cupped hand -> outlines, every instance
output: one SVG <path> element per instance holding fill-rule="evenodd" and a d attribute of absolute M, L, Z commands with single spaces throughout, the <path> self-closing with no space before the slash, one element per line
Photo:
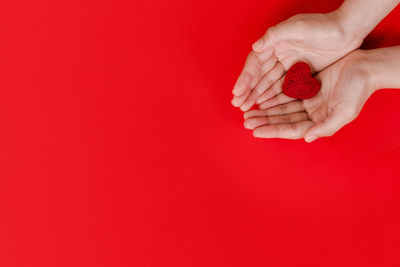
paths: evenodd
<path fill-rule="evenodd" d="M 363 40 L 348 32 L 345 25 L 341 22 L 340 15 L 336 12 L 325 14 L 302 14 L 294 16 L 283 22 L 268 29 L 264 36 L 253 44 L 253 50 L 248 56 L 243 70 L 234 86 L 232 104 L 244 111 L 249 110 L 256 102 L 259 96 L 263 93 L 282 77 L 287 70 L 295 63 L 299 61 L 307 62 L 310 65 L 313 72 L 319 72 L 325 68 L 359 47 Z"/>
<path fill-rule="evenodd" d="M 360 50 L 356 50 L 350 54 L 324 70 L 315 77 L 321 81 L 321 90 L 315 97 L 305 100 L 297 100 L 284 95 L 279 82 L 268 90 L 272 97 L 261 103 L 258 110 L 253 110 L 245 112 L 245 127 L 253 130 L 254 137 L 269 138 L 274 138 L 297 139 L 305 138 L 306 142 L 311 142 L 320 137 L 331 136 L 344 126 L 356 118 L 369 97 L 376 89 L 366 68 L 366 51 Z"/>

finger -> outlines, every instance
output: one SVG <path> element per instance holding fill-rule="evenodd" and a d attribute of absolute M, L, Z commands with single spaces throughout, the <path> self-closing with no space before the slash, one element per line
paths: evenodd
<path fill-rule="evenodd" d="M 356 117 L 355 113 L 344 113 L 338 110 L 339 109 L 334 109 L 332 113 L 323 121 L 316 124 L 307 131 L 304 138 L 306 142 L 310 143 L 321 137 L 331 136 L 333 135 L 344 126 L 350 122 Z"/>
<path fill-rule="evenodd" d="M 284 114 L 288 114 L 292 113 L 305 111 L 304 104 L 302 100 L 296 100 L 285 104 L 279 105 L 275 107 L 267 109 L 257 109 L 248 111 L 244 113 L 244 117 L 245 119 L 253 117 L 268 116 L 280 115 Z"/>
<path fill-rule="evenodd" d="M 313 125 L 313 121 L 302 121 L 300 122 L 284 124 L 277 124 L 265 125 L 254 129 L 253 134 L 254 137 L 265 138 L 272 138 L 295 139 L 299 139 L 303 138 L 306 131 Z"/>
<path fill-rule="evenodd" d="M 298 111 L 290 112 L 287 111 L 290 110 L 295 110 L 294 107 L 290 106 L 289 109 L 287 107 L 287 105 L 291 104 L 293 102 L 300 102 L 300 100 L 296 100 L 286 104 L 281 105 L 268 109 L 258 109 L 250 110 L 244 113 L 244 118 L 247 119 L 253 117 L 270 116 L 286 114 L 290 114 L 291 113 L 304 111 L 303 107 L 297 107 L 295 108 L 299 110 Z M 300 105 L 297 103 L 295 103 L 295 105 Z M 281 111 L 285 109 L 285 112 Z M 275 110 L 279 108 L 280 110 Z"/>
<path fill-rule="evenodd" d="M 304 104 L 302 100 L 297 100 L 284 104 L 280 105 L 264 110 L 264 116 L 268 116 L 279 115 L 288 114 L 292 113 L 305 111 Z"/>
<path fill-rule="evenodd" d="M 255 77 L 251 83 L 250 88 L 251 89 L 252 89 L 257 85 L 260 80 L 266 73 L 270 72 L 277 62 L 277 58 L 272 54 L 262 65 L 258 71 Z M 248 92 L 249 94 L 251 90 L 248 90 Z"/>
<path fill-rule="evenodd" d="M 255 103 L 259 104 L 262 103 L 268 100 L 282 92 L 282 90 L 284 79 L 286 77 L 282 77 L 282 78 L 273 84 L 272 86 L 259 96 Z"/>
<path fill-rule="evenodd" d="M 272 54 L 263 64 L 261 68 L 260 74 L 261 72 L 263 75 L 269 72 L 274 68 L 278 61 L 275 55 Z M 253 87 L 256 85 L 255 83 Z"/>
<path fill-rule="evenodd" d="M 244 94 L 240 96 L 234 96 L 231 102 L 233 106 L 238 107 L 242 105 L 243 103 L 247 98 L 249 93 L 245 94 Z"/>
<path fill-rule="evenodd" d="M 267 116 L 267 110 L 253 109 L 255 110 L 250 110 L 244 113 L 244 119 L 246 119 L 254 117 L 263 117 Z"/>
<path fill-rule="evenodd" d="M 244 123 L 244 127 L 247 129 L 254 129 L 261 126 L 265 125 L 276 124 L 286 124 L 299 122 L 309 120 L 308 114 L 305 112 L 300 112 L 298 113 L 294 113 L 290 114 L 273 116 L 261 117 L 254 117 L 247 119 Z"/>
<path fill-rule="evenodd" d="M 259 107 L 261 109 L 267 109 L 281 104 L 285 104 L 297 100 L 294 98 L 292 98 L 282 93 L 280 93 L 274 97 L 260 104 Z"/>
<path fill-rule="evenodd" d="M 260 80 L 251 92 L 249 96 L 246 100 L 240 107 L 242 111 L 246 111 L 250 109 L 256 102 L 257 98 L 265 91 L 272 86 L 275 82 L 281 78 L 284 74 L 286 70 L 285 69 L 281 63 L 277 62 L 270 72 L 266 73 Z"/>
<path fill-rule="evenodd" d="M 289 40 L 299 40 L 300 35 L 298 34 L 299 30 L 293 30 L 293 28 L 290 22 L 285 21 L 275 26 L 269 28 L 263 36 L 252 45 L 253 50 L 257 52 L 261 52 L 273 47 L 279 42 Z"/>
<path fill-rule="evenodd" d="M 239 96 L 243 94 L 250 86 L 263 64 L 273 53 L 273 49 L 266 51 L 262 53 L 255 53 L 254 51 L 250 52 L 247 58 L 243 69 L 237 80 L 233 90 L 233 94 Z"/>
<path fill-rule="evenodd" d="M 270 57 L 265 62 L 261 68 L 262 69 L 257 72 L 255 79 L 254 77 L 253 80 L 250 85 L 250 87 L 248 86 L 246 90 L 240 95 L 236 96 L 233 97 L 232 101 L 232 105 L 236 107 L 238 107 L 243 104 L 243 103 L 247 98 L 251 92 L 253 87 L 254 87 L 265 73 L 267 71 L 273 67 L 276 62 L 276 57 L 271 53 L 270 52 Z M 264 55 L 260 57 L 260 60 L 264 60 L 264 58 L 267 54 L 265 53 Z"/>

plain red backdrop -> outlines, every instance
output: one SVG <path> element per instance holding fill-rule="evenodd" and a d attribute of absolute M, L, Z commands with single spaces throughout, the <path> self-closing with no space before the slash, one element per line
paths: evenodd
<path fill-rule="evenodd" d="M 48 0 L 24 1 L 3 1 L 0 5 L 0 126 L 0 267 L 123 266 L 153 267 L 236 266 L 319 267 L 323 266 L 384 267 L 400 266 L 400 120 L 400 94 L 394 90 L 380 91 L 371 97 L 358 119 L 333 136 L 310 144 L 299 141 L 254 139 L 250 131 L 244 130 L 242 113 L 230 105 L 232 88 L 253 42 L 270 26 L 298 13 L 331 11 L 340 5 L 340 0 L 321 1 L 307 0 L 196 1 L 192 0 L 150 1 L 96 1 L 92 0 L 52 1 Z M 400 44 L 400 10 L 396 9 L 369 37 L 365 47 L 370 48 Z"/>

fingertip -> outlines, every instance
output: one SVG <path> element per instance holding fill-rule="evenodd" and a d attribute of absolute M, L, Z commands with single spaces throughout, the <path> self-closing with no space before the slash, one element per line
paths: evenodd
<path fill-rule="evenodd" d="M 260 132 L 258 128 L 257 128 L 253 130 L 253 137 L 257 138 L 261 138 L 262 137 Z"/>
<path fill-rule="evenodd" d="M 235 97 L 231 100 L 231 104 L 235 107 L 238 107 L 238 101 L 236 97 Z"/>
<path fill-rule="evenodd" d="M 304 142 L 310 143 L 318 139 L 318 136 L 314 135 L 315 134 L 312 134 L 305 136 L 304 140 L 306 141 Z"/>
<path fill-rule="evenodd" d="M 251 107 L 250 105 L 250 107 L 246 105 L 241 105 L 243 106 L 240 106 L 241 111 L 245 112 L 249 110 Z"/>
<path fill-rule="evenodd" d="M 244 122 L 244 128 L 248 129 L 252 129 L 250 126 L 249 122 L 246 120 Z"/>

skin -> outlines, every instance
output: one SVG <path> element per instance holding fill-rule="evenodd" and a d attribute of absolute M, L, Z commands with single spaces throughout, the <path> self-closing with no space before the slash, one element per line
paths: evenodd
<path fill-rule="evenodd" d="M 245 127 L 252 130 L 255 137 L 267 138 L 304 139 L 308 142 L 312 142 L 318 138 L 332 135 L 357 117 L 368 98 L 377 90 L 381 88 L 400 88 L 400 78 L 398 74 L 400 67 L 400 46 L 388 48 L 369 50 L 357 50 L 325 69 L 316 76 L 322 83 L 321 91 L 313 98 L 306 100 L 297 100 L 286 96 L 277 90 L 275 96 L 267 100 L 260 105 L 260 109 L 245 112 Z"/>
<path fill-rule="evenodd" d="M 276 103 L 286 104 L 292 100 L 280 94 L 285 72 L 296 62 L 303 61 L 309 64 L 313 72 L 320 72 L 358 48 L 371 30 L 398 4 L 400 0 L 346 0 L 337 11 L 326 14 L 301 14 L 293 17 L 268 29 L 262 38 L 253 44 L 253 50 L 248 56 L 243 70 L 234 86 L 232 104 L 243 111 L 247 111 L 255 104 L 261 104 L 260 109 L 265 109 Z M 344 70 L 344 65 L 336 64 L 328 70 L 318 76 L 322 79 L 333 82 L 335 76 L 337 81 L 344 82 L 352 82 L 352 79 L 339 78 L 339 72 Z M 311 122 L 321 123 L 323 116 L 321 115 L 324 108 L 315 105 L 324 101 L 314 101 L 313 108 L 315 112 L 306 112 L 309 116 L 313 116 L 309 122 L 301 122 L 302 127 L 312 126 Z M 358 108 L 354 107 L 348 110 L 349 114 L 345 117 L 350 119 Z M 297 114 L 294 120 L 300 120 L 306 114 Z M 358 52 L 349 57 L 350 62 L 356 58 Z M 325 94 L 325 98 L 337 97 L 333 94 Z M 342 104 L 336 103 L 337 107 L 346 106 L 347 102 Z M 355 92 L 348 93 L 350 97 L 359 93 Z M 316 137 L 307 136 L 308 141 Z M 334 100 L 325 100 L 325 102 L 334 102 Z M 291 136 L 281 138 L 295 138 Z M 254 135 L 259 135 L 257 130 Z M 348 61 L 343 59 L 342 63 Z M 288 120 L 287 116 L 282 118 Z M 330 76 L 329 80 L 326 76 Z"/>
<path fill-rule="evenodd" d="M 317 14 L 297 15 L 273 27 L 269 28 L 265 35 L 257 42 L 253 46 L 254 51 L 250 53 L 247 59 L 243 70 L 238 79 L 233 91 L 234 97 L 231 102 L 235 107 L 239 107 L 243 111 L 249 110 L 256 102 L 259 96 L 283 76 L 288 69 L 296 62 L 301 61 L 307 62 L 314 73 L 320 71 L 350 52 L 358 48 L 362 44 L 362 39 L 356 39 L 351 37 L 345 30 L 340 23 L 335 13 L 329 14 Z"/>
<path fill-rule="evenodd" d="M 257 101 L 258 97 L 282 77 L 287 70 L 296 62 L 303 61 L 310 65 L 313 72 L 319 72 L 359 47 L 368 34 L 400 1 L 400 0 L 347 0 L 336 11 L 326 14 L 300 14 L 269 28 L 259 40 L 253 44 L 253 50 L 248 56 L 243 70 L 234 86 L 232 104 L 244 111 L 249 110 L 255 103 L 259 104 L 261 100 Z"/>

